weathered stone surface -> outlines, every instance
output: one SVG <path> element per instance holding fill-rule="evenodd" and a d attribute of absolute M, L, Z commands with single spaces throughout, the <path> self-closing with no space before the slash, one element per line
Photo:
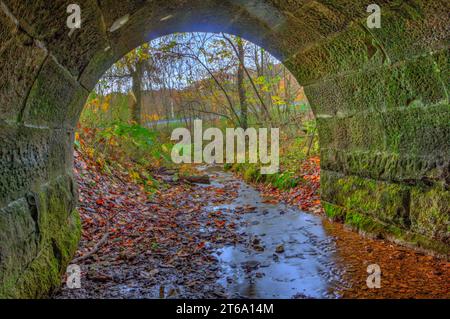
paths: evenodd
<path fill-rule="evenodd" d="M 0 119 L 12 121 L 17 121 L 22 110 L 29 90 L 34 81 L 47 53 L 36 45 L 32 39 L 22 32 L 18 32 L 12 39 L 0 43 Z M 4 36 L 0 34 L 0 42 Z M 0 27 L 1 29 L 1 18 L 0 20 Z"/>
<path fill-rule="evenodd" d="M 22 120 L 27 125 L 55 128 L 59 128 L 63 127 L 70 128 L 74 127 L 84 104 L 89 93 L 64 69 L 59 66 L 56 61 L 50 57 L 46 61 L 29 94 Z M 47 89 L 52 87 L 52 90 Z"/>
<path fill-rule="evenodd" d="M 353 176 L 347 176 L 339 173 L 323 170 L 321 175 L 322 199 L 328 202 L 331 202 L 348 210 L 357 211 L 371 215 L 381 221 L 392 224 L 406 229 L 410 226 L 409 213 L 409 208 L 410 202 L 409 187 L 394 183 L 380 182 L 375 180 Z"/>
<path fill-rule="evenodd" d="M 381 114 L 383 123 L 385 130 L 386 146 L 387 150 L 403 154 L 429 156 L 441 155 L 450 158 L 450 129 L 449 121 L 450 117 L 450 106 L 447 102 L 446 104 L 436 105 L 424 107 L 423 106 L 415 107 L 411 106 L 405 109 L 395 109 Z"/>
<path fill-rule="evenodd" d="M 115 21 L 120 18 L 128 14 L 130 15 L 135 14 L 139 10 L 145 7 L 148 1 L 142 0 L 138 1 L 130 0 L 124 0 L 119 2 L 114 0 L 99 0 L 98 2 L 101 10 L 105 25 L 107 30 L 109 30 Z M 159 1 L 160 5 L 163 2 Z M 156 7 L 159 5 L 154 5 Z"/>
<path fill-rule="evenodd" d="M 374 43 L 372 36 L 365 31 L 363 27 L 355 25 L 333 37 L 308 48 L 297 53 L 284 62 L 298 79 L 301 84 L 305 85 L 316 82 L 317 80 L 327 78 L 340 73 L 380 66 L 384 63 L 385 56 L 376 43 Z"/>
<path fill-rule="evenodd" d="M 421 248 L 447 258 L 450 253 L 450 247 L 449 243 L 450 235 L 449 223 L 450 217 L 449 207 L 450 193 L 440 187 L 430 188 L 419 186 L 412 187 L 394 183 L 380 182 L 375 180 L 346 175 L 329 171 L 323 170 L 321 179 L 323 206 L 328 217 L 345 223 L 355 229 L 376 237 L 391 239 L 410 245 Z"/>
<path fill-rule="evenodd" d="M 22 198 L 12 203 L 0 211 L 0 253 L 0 296 L 4 298 L 11 298 L 15 297 L 26 298 L 45 297 L 49 292 L 60 284 L 61 276 L 75 251 L 79 240 L 81 227 L 79 217 L 75 209 L 75 202 L 76 194 L 71 176 L 64 175 L 58 177 L 50 182 L 43 185 L 36 193 L 32 192 L 28 193 L 26 198 Z"/>
<path fill-rule="evenodd" d="M 412 189 L 411 196 L 411 229 L 416 232 L 434 240 L 440 241 L 450 246 L 450 192 L 441 187 L 437 186 L 436 187 L 427 189 L 416 187 Z"/>
<path fill-rule="evenodd" d="M 345 29 L 350 21 L 341 12 L 337 11 L 332 8 L 317 1 L 305 1 L 297 10 L 286 12 L 282 22 L 274 27 L 278 35 L 276 38 L 279 46 L 290 52 L 289 57 L 306 47 L 318 41 L 324 40 L 332 35 Z M 287 8 L 289 5 L 285 3 L 281 5 L 278 1 L 277 7 Z M 285 38 L 286 33 L 291 36 Z M 291 4 L 290 7 L 297 7 Z"/>
<path fill-rule="evenodd" d="M 71 153 L 73 149 L 72 143 L 73 139 L 73 132 L 69 132 L 61 130 L 48 130 L 8 125 L 0 122 L 0 206 L 1 207 L 18 198 L 24 197 L 28 191 L 38 185 L 70 170 L 72 166 L 73 157 Z"/>
<path fill-rule="evenodd" d="M 425 106 L 409 106 L 409 108 L 398 108 L 387 111 L 373 112 L 363 112 L 347 117 L 332 117 L 318 118 L 317 122 L 320 132 L 320 142 L 324 149 L 331 149 L 352 151 L 353 150 L 369 150 L 381 152 L 388 152 L 403 155 L 434 156 L 440 155 L 449 156 L 449 140 L 445 138 L 450 134 L 449 120 L 450 116 L 450 108 L 448 104 Z"/>
<path fill-rule="evenodd" d="M 4 11 L 0 9 L 0 52 L 4 46 L 8 44 L 8 43 L 14 36 L 17 30 L 17 27 L 12 19 L 9 17 L 7 15 Z"/>
<path fill-rule="evenodd" d="M 93 90 L 98 81 L 98 74 L 103 74 L 110 68 L 112 61 L 117 61 L 120 57 L 120 55 L 112 50 L 109 46 L 94 55 L 84 70 L 79 79 L 80 83 L 85 89 L 89 90 Z"/>
<path fill-rule="evenodd" d="M 393 3 L 389 10 L 382 10 L 382 28 L 376 29 L 371 29 L 371 32 L 381 44 L 387 55 L 392 63 L 448 47 L 449 39 L 448 13 L 450 10 L 450 5 L 448 1 L 444 0 L 436 0 L 434 1 L 413 1 Z"/>
<path fill-rule="evenodd" d="M 378 114 L 374 112 L 363 112 L 354 116 L 341 118 L 335 117 L 317 118 L 317 124 L 320 132 L 319 139 L 322 147 L 327 148 L 341 150 L 373 150 L 385 150 L 385 133 L 382 120 Z"/>
<path fill-rule="evenodd" d="M 450 94 L 450 47 L 448 47 L 444 50 L 440 51 L 434 55 L 435 64 L 434 65 L 435 72 L 439 74 L 441 81 L 443 87 L 445 91 L 447 96 L 447 100 L 449 100 Z"/>
<path fill-rule="evenodd" d="M 329 149 L 321 149 L 321 167 L 327 170 L 344 173 L 350 175 L 356 175 L 376 180 L 392 181 L 412 185 L 424 183 L 430 185 L 440 183 L 450 184 L 449 174 L 450 160 L 449 156 L 444 154 L 427 156 L 414 156 L 407 154 L 390 153 L 386 152 L 358 151 L 352 151 Z"/>
<path fill-rule="evenodd" d="M 52 290 L 75 248 L 79 227 L 74 207 L 75 194 L 70 179 L 73 148 L 73 130 L 88 92 L 106 69 L 120 57 L 144 42 L 172 32 L 203 31 L 232 33 L 259 44 L 280 59 L 306 87 L 306 93 L 317 116 L 323 168 L 322 192 L 327 213 L 358 229 L 393 237 L 449 255 L 448 197 L 450 150 L 449 2 L 445 0 L 377 1 L 382 10 L 382 29 L 366 28 L 367 6 L 372 0 L 133 0 L 87 0 L 82 2 L 82 29 L 71 32 L 66 26 L 68 0 L 32 1 L 2 0 L 0 11 L 0 297 L 40 297 Z M 127 15 L 129 20 L 113 31 L 111 26 Z M 29 195 L 35 198 L 36 204 L 30 204 Z"/>
<path fill-rule="evenodd" d="M 103 49 L 108 46 L 101 15 L 95 0 L 86 0 L 80 3 L 82 14 L 82 27 L 71 32 L 67 25 L 67 19 L 69 15 L 67 12 L 68 5 L 75 2 L 71 0 L 51 0 L 53 1 L 39 0 L 29 2 L 10 0 L 3 0 L 5 4 L 16 18 L 18 19 L 22 26 L 31 36 L 42 41 L 46 46 L 57 58 L 59 62 L 63 65 L 74 75 L 78 77 L 87 65 L 96 52 Z"/>
<path fill-rule="evenodd" d="M 316 116 L 349 116 L 362 111 L 382 111 L 402 107 L 411 107 L 415 105 L 432 105 L 447 101 L 448 97 L 446 90 L 448 86 L 448 63 L 447 49 L 437 53 L 420 57 L 393 65 L 386 65 L 374 69 L 357 71 L 350 74 L 340 75 L 305 87 L 305 91 L 311 104 L 315 106 Z"/>
<path fill-rule="evenodd" d="M 0 287 L 4 287 L 5 281 L 9 281 L 14 282 L 14 273 L 19 272 L 21 267 L 30 263 L 38 255 L 39 231 L 37 225 L 37 211 L 32 212 L 26 198 L 22 198 L 12 203 L 0 211 L 0 250 L 1 254 L 0 263 Z M 16 269 L 18 265 L 20 268 Z"/>

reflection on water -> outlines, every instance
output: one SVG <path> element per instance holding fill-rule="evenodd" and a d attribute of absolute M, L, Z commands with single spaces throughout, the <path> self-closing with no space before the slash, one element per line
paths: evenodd
<path fill-rule="evenodd" d="M 230 221 L 241 221 L 236 231 L 249 235 L 250 240 L 216 250 L 222 274 L 219 283 L 224 286 L 230 297 L 263 298 L 418 298 L 450 298 L 450 263 L 444 259 L 439 259 L 387 241 L 365 238 L 339 224 L 285 205 L 264 203 L 259 193 L 253 188 L 240 181 L 238 196 L 230 205 L 212 206 L 210 210 L 219 210 L 228 216 Z M 382 270 L 382 289 L 369 289 L 366 283 L 367 275 L 367 265 L 378 264 Z M 225 173 L 216 168 L 208 169 L 208 173 L 213 175 L 213 186 L 220 187 L 235 180 L 231 174 Z M 239 207 L 254 206 L 254 212 L 239 214 Z"/>
<path fill-rule="evenodd" d="M 243 222 L 237 231 L 247 233 L 251 239 L 249 243 L 243 243 L 223 248 L 216 252 L 216 256 L 220 262 L 223 276 L 219 281 L 227 290 L 230 295 L 235 297 L 256 298 L 290 298 L 294 296 L 317 298 L 325 297 L 332 298 L 340 297 L 335 288 L 346 284 L 342 282 L 340 272 L 333 262 L 333 256 L 335 252 L 335 244 L 333 238 L 327 235 L 323 227 L 321 218 L 281 204 L 272 204 L 264 203 L 258 192 L 253 188 L 241 182 L 238 198 L 230 204 L 210 208 L 228 212 L 232 218 L 236 208 L 250 205 L 256 208 L 254 212 L 242 215 Z M 225 173 L 217 173 L 215 180 L 215 187 L 233 177 Z"/>

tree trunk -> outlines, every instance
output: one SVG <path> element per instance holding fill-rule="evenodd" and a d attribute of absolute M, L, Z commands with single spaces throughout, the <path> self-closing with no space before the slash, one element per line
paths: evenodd
<path fill-rule="evenodd" d="M 242 128 L 246 130 L 248 127 L 248 108 L 246 94 L 244 79 L 245 73 L 244 75 L 245 69 L 245 54 L 244 45 L 242 39 L 238 39 L 237 44 L 239 59 L 239 64 L 237 78 L 238 91 L 240 103 L 240 107 L 241 113 L 240 115 Z"/>
<path fill-rule="evenodd" d="M 132 71 L 132 92 L 134 96 L 135 101 L 131 106 L 131 116 L 133 121 L 140 125 L 142 122 L 141 116 L 142 112 L 142 84 L 143 70 L 143 66 L 142 62 L 138 62 L 133 73 Z"/>

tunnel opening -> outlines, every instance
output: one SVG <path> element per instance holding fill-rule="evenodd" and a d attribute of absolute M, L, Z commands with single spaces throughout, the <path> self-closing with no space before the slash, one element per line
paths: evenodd
<path fill-rule="evenodd" d="M 245 130 L 249 127 L 278 127 L 282 139 L 301 144 L 295 137 L 302 139 L 304 146 L 308 146 L 308 153 L 319 155 L 314 115 L 303 90 L 294 77 L 279 61 L 263 49 L 241 38 L 224 34 L 202 33 L 182 33 L 168 36 L 146 43 L 126 55 L 116 63 L 105 73 L 89 96 L 80 120 L 86 129 L 99 128 L 104 130 L 106 126 L 121 122 L 155 130 L 163 134 L 167 142 L 179 142 L 172 132 L 177 123 L 189 129 L 190 135 L 194 135 L 194 123 L 196 119 L 203 121 L 205 129 L 214 125 L 219 125 L 224 133 L 227 126 L 240 127 Z M 231 162 L 229 163 L 224 144 L 222 157 L 218 164 L 234 164 L 237 156 L 231 154 Z M 201 135 L 202 144 L 208 144 L 202 130 Z M 165 158 L 169 158 L 172 152 L 166 150 Z M 243 164 L 248 164 L 249 157 L 247 153 Z M 78 136 L 84 132 L 78 126 Z M 303 141 L 307 134 L 308 140 Z"/>
<path fill-rule="evenodd" d="M 157 297 L 161 286 L 169 292 L 175 288 L 178 297 L 192 297 L 200 292 L 175 282 L 195 279 L 209 282 L 199 274 L 205 272 L 214 275 L 208 268 L 200 270 L 190 266 L 201 254 L 211 254 L 210 267 L 223 268 L 214 255 L 244 241 L 244 237 L 232 241 L 219 239 L 215 234 L 238 237 L 235 224 L 245 231 L 249 221 L 241 222 L 244 208 L 259 203 L 259 210 L 276 211 L 276 205 L 265 205 L 254 190 L 246 188 L 251 198 L 241 197 L 241 207 L 235 207 L 236 195 L 230 184 L 238 182 L 230 173 L 219 173 L 225 162 L 225 155 L 220 162 L 184 163 L 177 165 L 171 157 L 176 141 L 172 139 L 174 130 L 182 128 L 194 134 L 194 127 L 200 118 L 203 127 L 224 132 L 228 129 L 243 128 L 274 127 L 280 130 L 280 152 L 270 155 L 281 156 L 279 172 L 268 175 L 259 174 L 261 163 L 249 163 L 251 150 L 246 140 L 246 161 L 241 163 L 228 163 L 227 169 L 239 174 L 248 182 L 258 182 L 273 185 L 280 190 L 289 189 L 313 193 L 304 198 L 303 209 L 319 211 L 319 176 L 318 147 L 314 117 L 302 89 L 293 76 L 280 62 L 260 47 L 238 37 L 226 34 L 198 33 L 184 33 L 166 36 L 144 44 L 125 55 L 104 74 L 89 97 L 80 118 L 75 139 L 75 176 L 81 193 L 79 211 L 82 220 L 83 236 L 77 255 L 72 264 L 82 265 L 87 275 L 82 279 L 89 288 L 99 273 L 107 277 L 124 276 L 143 253 L 151 260 L 157 257 L 160 267 L 149 261 L 145 268 L 158 273 L 158 283 L 144 289 L 139 281 L 132 283 L 126 281 L 127 289 L 112 286 L 104 292 L 113 297 L 131 297 L 136 290 L 144 290 L 143 295 Z M 244 293 L 249 288 L 233 287 L 248 297 L 263 296 L 291 297 L 293 290 L 305 285 L 297 278 L 295 285 L 284 285 L 274 278 L 264 285 L 256 295 Z M 181 267 L 188 269 L 176 273 L 174 279 L 162 275 L 181 252 L 190 256 L 188 264 L 178 260 L 177 269 Z M 183 202 L 198 201 L 183 188 L 200 183 L 212 186 L 190 189 L 208 205 L 193 208 Z M 124 258 L 124 263 L 115 272 L 97 265 L 114 257 Z M 296 267 L 279 261 L 276 265 L 279 273 L 284 266 L 291 275 L 299 277 Z M 174 236 L 185 245 L 171 244 L 179 250 L 175 255 L 172 247 L 164 243 L 168 236 Z M 268 228 L 282 229 L 287 222 L 293 230 L 301 222 L 300 218 L 296 223 L 283 221 Z M 313 184 L 300 185 L 300 174 L 316 178 Z M 265 245 L 282 245 L 282 241 L 276 233 L 270 242 L 266 236 Z M 175 224 L 166 229 L 166 219 L 159 215 L 166 210 Z M 236 278 L 236 282 L 245 281 L 244 275 L 238 272 L 229 275 Z M 216 202 L 224 190 L 223 213 Z M 65 289 L 58 297 L 73 297 L 72 290 Z M 132 249 L 132 245 L 139 245 L 142 241 L 147 243 L 147 248 Z M 310 278 L 312 286 L 322 286 L 324 282 Z M 226 153 L 226 145 L 216 147 L 214 152 Z M 87 289 L 75 295 L 85 297 L 93 292 Z M 311 173 L 300 169 L 303 163 L 310 165 Z M 178 198 L 173 198 L 171 188 L 179 188 Z M 195 220 L 203 214 L 209 215 L 210 220 Z M 186 222 L 179 214 L 193 215 Z M 152 213 L 159 217 L 142 221 Z M 266 289 L 278 282 L 278 289 Z M 193 223 L 198 223 L 200 229 L 189 227 Z M 225 177 L 226 182 L 220 183 L 215 179 Z M 237 293 L 230 285 L 228 293 Z M 233 228 L 233 232 L 223 231 L 228 227 Z M 216 288 L 216 295 L 225 288 Z M 211 288 L 202 294 L 212 294 Z M 154 227 L 165 231 L 151 231 Z M 231 157 L 236 160 L 234 148 Z M 254 247 L 264 250 L 262 244 Z M 190 229 L 188 237 L 184 228 Z M 248 260 L 240 262 L 245 266 Z"/>

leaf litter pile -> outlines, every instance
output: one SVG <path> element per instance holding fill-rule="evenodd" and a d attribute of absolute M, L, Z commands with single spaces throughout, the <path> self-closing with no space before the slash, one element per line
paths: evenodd
<path fill-rule="evenodd" d="M 181 183 L 158 192 L 151 197 L 138 185 L 115 172 L 114 176 L 102 173 L 94 161 L 76 152 L 75 173 L 78 183 L 80 198 L 79 210 L 83 229 L 81 242 L 73 263 L 80 265 L 82 272 L 82 288 L 73 290 L 64 286 L 55 298 L 193 298 L 199 297 L 214 298 L 226 297 L 221 286 L 216 284 L 219 274 L 217 259 L 211 254 L 217 246 L 236 243 L 241 240 L 234 230 L 239 217 L 232 221 L 227 220 L 220 211 L 210 212 L 204 208 L 210 205 L 217 205 L 228 202 L 236 196 L 237 184 L 230 183 L 221 188 L 212 186 L 202 187 Z"/>
<path fill-rule="evenodd" d="M 320 157 L 311 157 L 301 163 L 297 172 L 296 177 L 302 181 L 298 186 L 285 190 L 277 188 L 269 184 L 261 183 L 255 185 L 265 198 L 267 203 L 275 203 L 283 202 L 289 205 L 297 207 L 304 211 L 318 214 L 323 212 L 321 205 L 320 196 Z"/>

